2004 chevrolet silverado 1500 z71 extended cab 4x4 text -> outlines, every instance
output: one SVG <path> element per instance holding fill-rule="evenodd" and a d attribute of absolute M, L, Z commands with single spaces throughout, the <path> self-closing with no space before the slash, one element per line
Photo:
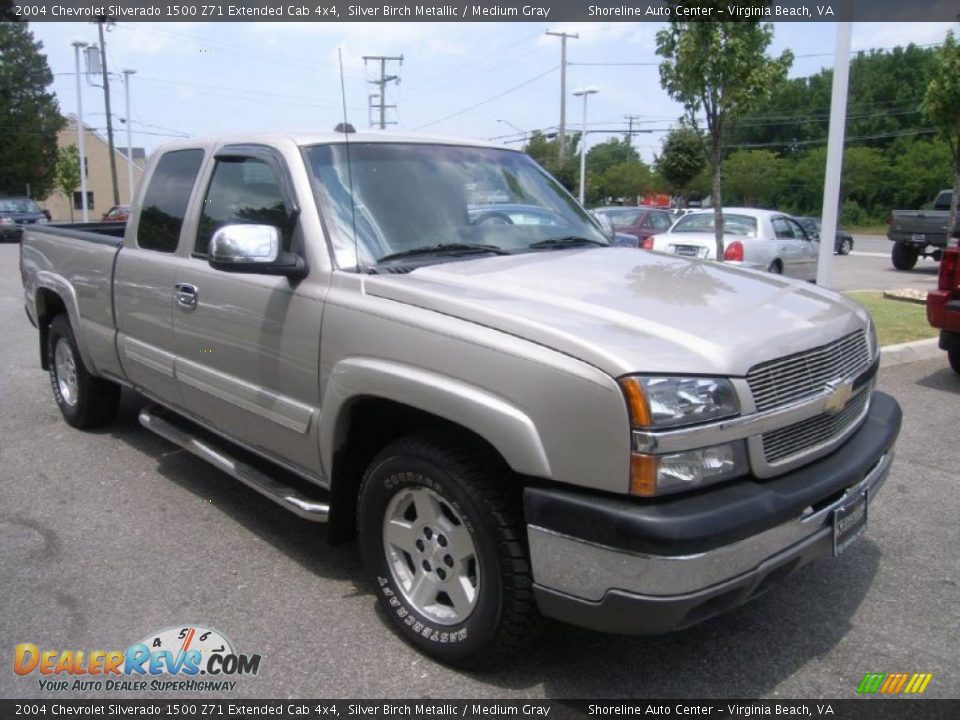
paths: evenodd
<path fill-rule="evenodd" d="M 865 528 L 868 504 L 888 474 L 902 415 L 896 401 L 874 389 L 879 353 L 872 323 L 864 309 L 832 292 L 804 283 L 686 258 L 612 247 L 598 224 L 545 172 L 521 152 L 472 143 L 381 135 L 304 135 L 182 142 L 156 152 L 126 228 L 28 228 L 21 259 L 27 313 L 39 331 L 40 358 L 66 422 L 83 428 L 111 421 L 122 384 L 152 400 L 140 422 L 303 517 L 328 522 L 332 541 L 357 537 L 368 580 L 396 631 L 421 650 L 447 663 L 478 668 L 517 648 L 533 631 L 541 614 L 599 630 L 650 633 L 684 627 L 736 606 L 816 557 L 843 551 Z"/>

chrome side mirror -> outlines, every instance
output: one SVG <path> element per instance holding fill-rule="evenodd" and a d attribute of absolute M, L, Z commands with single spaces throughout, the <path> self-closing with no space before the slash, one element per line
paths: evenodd
<path fill-rule="evenodd" d="M 280 232 L 276 227 L 265 225 L 254 225 L 236 224 L 223 226 L 214 232 L 210 242 L 209 254 L 211 264 L 252 264 L 273 263 L 278 259 L 280 252 Z"/>
<path fill-rule="evenodd" d="M 299 279 L 307 275 L 307 265 L 299 255 L 281 251 L 281 237 L 280 230 L 274 226 L 250 224 L 231 224 L 222 227 L 215 231 L 211 239 L 209 249 L 209 263 L 213 268 L 227 272 L 275 275 L 283 275 L 293 279 Z"/>

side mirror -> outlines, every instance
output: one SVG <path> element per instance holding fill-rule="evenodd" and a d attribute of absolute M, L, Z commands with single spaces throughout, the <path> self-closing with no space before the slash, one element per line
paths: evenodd
<path fill-rule="evenodd" d="M 281 275 L 294 279 L 303 278 L 307 272 L 307 266 L 303 259 L 295 254 L 281 251 L 281 237 L 279 229 L 273 226 L 245 224 L 233 224 L 224 226 L 215 231 L 210 241 L 209 262 L 210 266 L 220 271 L 253 274 Z"/>
<path fill-rule="evenodd" d="M 820 238 L 820 236 L 819 232 L 815 231 L 811 231 L 807 233 L 809 241 L 810 240 L 819 242 Z"/>

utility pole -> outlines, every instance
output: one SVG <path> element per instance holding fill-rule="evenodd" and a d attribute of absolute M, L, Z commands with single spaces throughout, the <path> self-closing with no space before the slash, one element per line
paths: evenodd
<path fill-rule="evenodd" d="M 81 48 L 86 48 L 88 44 L 81 41 L 74 41 L 72 44 L 75 50 L 76 91 L 77 95 L 77 123 L 81 194 L 81 205 L 83 222 L 88 222 L 87 181 L 85 150 L 85 128 L 83 119 L 82 98 L 82 91 L 80 77 L 80 62 L 79 57 Z M 71 206 L 71 222 L 73 218 L 73 198 L 70 198 Z"/>
<path fill-rule="evenodd" d="M 377 61 L 380 65 L 380 80 L 368 81 L 379 87 L 379 103 L 373 103 L 376 96 L 372 94 L 369 96 L 370 110 L 379 109 L 379 129 L 384 130 L 388 124 L 396 124 L 396 122 L 386 120 L 386 109 L 389 107 L 394 109 L 397 105 L 388 105 L 386 102 L 386 85 L 390 82 L 394 82 L 399 83 L 400 79 L 398 75 L 386 75 L 386 62 L 395 61 L 402 67 L 403 56 L 363 56 L 365 64 L 369 61 Z"/>
<path fill-rule="evenodd" d="M 640 115 L 628 115 L 630 114 L 624 116 L 624 119 L 628 121 L 628 131 L 626 139 L 628 145 L 632 148 L 632 141 L 633 129 L 634 121 L 639 120 Z"/>
<path fill-rule="evenodd" d="M 97 20 L 100 43 L 101 65 L 104 93 L 106 118 L 113 197 L 113 204 L 117 206 L 120 202 L 113 133 L 108 74 L 105 41 L 103 28 L 105 23 L 111 22 L 107 16 L 98 16 Z"/>
<path fill-rule="evenodd" d="M 546 31 L 546 35 L 556 36 L 561 38 L 561 66 L 560 115 L 558 149 L 558 160 L 561 165 L 564 161 L 566 156 L 566 122 L 565 115 L 566 93 L 566 42 L 568 38 L 579 39 L 579 33 L 568 33 L 560 31 Z"/>
<path fill-rule="evenodd" d="M 130 110 L 130 77 L 137 72 L 132 69 L 123 69 L 125 84 L 126 124 L 127 156 L 128 192 L 128 203 L 132 205 L 133 201 L 134 187 L 132 149 L 132 136 Z"/>

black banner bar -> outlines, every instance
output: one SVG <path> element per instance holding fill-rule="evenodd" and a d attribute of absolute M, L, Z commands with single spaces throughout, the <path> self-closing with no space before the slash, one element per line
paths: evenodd
<path fill-rule="evenodd" d="M 489 0 L 402 2 L 394 0 L 306 0 L 299 2 L 276 0 L 175 0 L 160 2 L 136 0 L 13 0 L 14 12 L 20 19 L 32 22 L 87 22 L 102 17 L 129 22 L 227 22 L 238 21 L 299 22 L 495 22 L 499 21 L 551 23 L 560 22 L 662 22 L 672 19 L 696 21 L 724 21 L 748 19 L 782 22 L 884 21 L 897 22 L 958 21 L 960 2 L 953 0 L 783 0 L 747 2 L 743 0 L 575 0 L 534 0 L 530 2 L 493 2 Z"/>
<path fill-rule="evenodd" d="M 423 718 L 431 720 L 456 720 L 488 718 L 547 718 L 553 720 L 566 720 L 574 718 L 680 717 L 752 719 L 758 717 L 797 718 L 828 718 L 832 720 L 947 720 L 960 716 L 960 700 L 949 700 L 863 697 L 859 699 L 827 700 L 537 700 L 446 700 L 428 699 L 406 700 L 207 700 L 203 699 L 145 700 L 108 699 L 100 700 L 46 699 L 36 700 L 0 700 L 0 718 L 93 718 L 144 717 L 185 720 L 225 718 L 244 720 L 275 718 L 286 720 L 309 718 L 373 718 L 377 720 L 405 720 L 409 718 Z"/>

